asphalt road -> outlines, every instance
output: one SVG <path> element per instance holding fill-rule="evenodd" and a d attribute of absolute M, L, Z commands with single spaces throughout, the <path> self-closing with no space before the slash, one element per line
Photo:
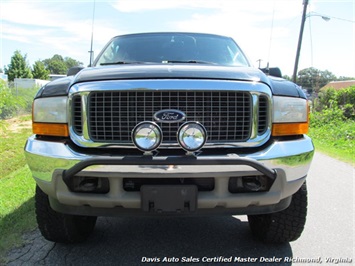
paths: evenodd
<path fill-rule="evenodd" d="M 178 259 L 180 263 L 171 263 L 167 265 L 243 265 L 242 261 L 255 261 L 259 264 L 297 265 L 336 264 L 354 265 L 354 223 L 355 219 L 354 208 L 355 169 L 350 165 L 321 154 L 316 153 L 308 178 L 309 201 L 307 222 L 305 230 L 300 239 L 289 244 L 275 245 L 266 245 L 253 239 L 245 216 L 186 218 L 99 218 L 94 234 L 86 243 L 72 245 L 54 244 L 43 239 L 38 230 L 29 233 L 24 236 L 27 242 L 24 246 L 9 253 L 9 265 L 156 265 L 157 261 L 149 263 L 143 261 L 166 260 L 174 261 Z M 221 261 L 230 259 L 237 262 L 231 263 Z"/>

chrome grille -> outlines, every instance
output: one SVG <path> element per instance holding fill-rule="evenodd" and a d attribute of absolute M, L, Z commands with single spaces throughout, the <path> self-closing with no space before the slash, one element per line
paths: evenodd
<path fill-rule="evenodd" d="M 267 130 L 268 126 L 268 101 L 267 97 L 264 96 L 260 96 L 259 99 L 259 103 L 258 122 L 258 134 L 262 134 Z"/>
<path fill-rule="evenodd" d="M 87 110 L 88 114 L 88 130 L 91 140 L 95 142 L 122 143 L 131 143 L 131 132 L 135 125 L 143 121 L 153 121 L 153 115 L 158 111 L 166 109 L 176 109 L 185 113 L 188 121 L 198 121 L 204 125 L 208 133 L 208 142 L 217 143 L 245 141 L 250 138 L 252 121 L 252 102 L 250 92 L 230 91 L 99 91 L 89 93 Z M 180 125 L 186 121 L 169 124 L 165 123 L 158 123 L 162 129 L 163 133 L 163 143 L 176 143 L 176 133 Z M 74 123 L 74 131 L 80 132 L 81 125 Z M 78 115 L 74 110 L 74 116 Z M 75 122 L 78 118 L 73 118 Z M 72 109 L 76 110 L 77 106 Z"/>
<path fill-rule="evenodd" d="M 72 122 L 75 133 L 79 135 L 82 135 L 82 109 L 81 98 L 78 94 L 78 96 L 74 96 L 72 102 L 73 106 L 72 109 L 73 111 Z"/>

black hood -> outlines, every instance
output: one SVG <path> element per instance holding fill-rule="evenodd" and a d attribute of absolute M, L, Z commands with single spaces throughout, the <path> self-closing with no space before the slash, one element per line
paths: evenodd
<path fill-rule="evenodd" d="M 253 68 L 220 66 L 197 64 L 140 64 L 138 65 L 129 65 L 111 66 L 91 68 L 85 69 L 79 73 L 75 78 L 74 83 L 86 82 L 91 81 L 110 80 L 133 79 L 207 79 L 230 80 L 258 81 L 267 82 L 266 76 L 258 70 Z"/>
<path fill-rule="evenodd" d="M 77 75 L 56 80 L 45 85 L 38 93 L 36 97 L 47 97 L 63 95 L 67 95 L 71 86 L 78 83 L 109 80 L 146 79 L 200 79 L 223 80 L 235 80 L 255 82 L 260 82 L 268 85 L 274 94 L 279 95 L 283 95 L 297 97 L 303 97 L 298 86 L 291 82 L 288 82 L 282 79 L 271 79 L 258 69 L 249 67 L 217 66 L 213 65 L 191 64 L 127 64 L 123 65 L 105 66 L 82 69 Z"/>

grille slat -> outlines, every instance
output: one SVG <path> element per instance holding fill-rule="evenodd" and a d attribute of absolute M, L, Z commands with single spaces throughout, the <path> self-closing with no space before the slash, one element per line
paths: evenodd
<path fill-rule="evenodd" d="M 252 120 L 252 100 L 249 92 L 231 91 L 94 91 L 89 94 L 88 99 L 87 113 L 88 117 L 88 130 L 91 140 L 95 142 L 122 143 L 131 143 L 131 131 L 139 122 L 146 121 L 153 121 L 153 117 L 156 112 L 165 109 L 176 109 L 186 113 L 186 120 L 179 123 L 158 123 L 163 132 L 163 143 L 176 143 L 176 133 L 181 125 L 187 121 L 198 121 L 204 125 L 208 133 L 208 143 L 217 143 L 240 142 L 250 139 Z M 82 108 L 78 109 L 79 102 L 75 96 L 73 111 L 73 124 L 76 134 L 82 132 L 81 115 Z M 264 108 L 263 113 L 259 115 L 259 120 L 262 120 L 263 126 L 258 126 L 258 132 L 262 131 L 267 125 L 267 109 Z M 260 111 L 264 103 L 267 108 L 267 100 L 259 106 Z"/>
<path fill-rule="evenodd" d="M 81 97 L 79 96 L 75 96 L 73 99 L 73 118 L 72 122 L 75 133 L 79 135 L 82 135 L 83 131 L 82 130 L 82 104 Z"/>
<path fill-rule="evenodd" d="M 264 96 L 260 96 L 259 99 L 259 103 L 258 122 L 258 134 L 262 134 L 267 130 L 268 122 L 268 105 L 267 98 Z"/>

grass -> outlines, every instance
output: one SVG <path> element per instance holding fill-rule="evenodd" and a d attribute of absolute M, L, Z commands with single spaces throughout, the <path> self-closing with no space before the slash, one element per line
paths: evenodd
<path fill-rule="evenodd" d="M 21 245 L 23 233 L 34 229 L 36 226 L 34 211 L 34 198 L 35 183 L 31 176 L 30 171 L 26 164 L 23 150 L 26 140 L 31 133 L 29 125 L 30 119 L 30 115 L 28 115 L 9 120 L 0 120 L 0 182 L 0 264 L 4 262 L 5 255 L 8 250 L 16 246 Z"/>
<path fill-rule="evenodd" d="M 319 127 L 311 127 L 309 134 L 313 141 L 317 151 L 319 151 L 333 157 L 351 164 L 354 166 L 355 164 L 355 121 L 351 120 L 346 120 L 346 121 L 335 123 L 337 124 L 329 123 L 325 124 Z"/>
<path fill-rule="evenodd" d="M 7 120 L 1 120 L 0 132 L 1 144 L 0 156 L 1 174 L 0 179 L 6 176 L 12 172 L 26 165 L 25 159 L 24 155 L 23 150 L 27 137 L 31 135 L 31 128 L 28 127 L 31 118 L 30 114 L 25 116 L 17 117 L 18 118 Z"/>

